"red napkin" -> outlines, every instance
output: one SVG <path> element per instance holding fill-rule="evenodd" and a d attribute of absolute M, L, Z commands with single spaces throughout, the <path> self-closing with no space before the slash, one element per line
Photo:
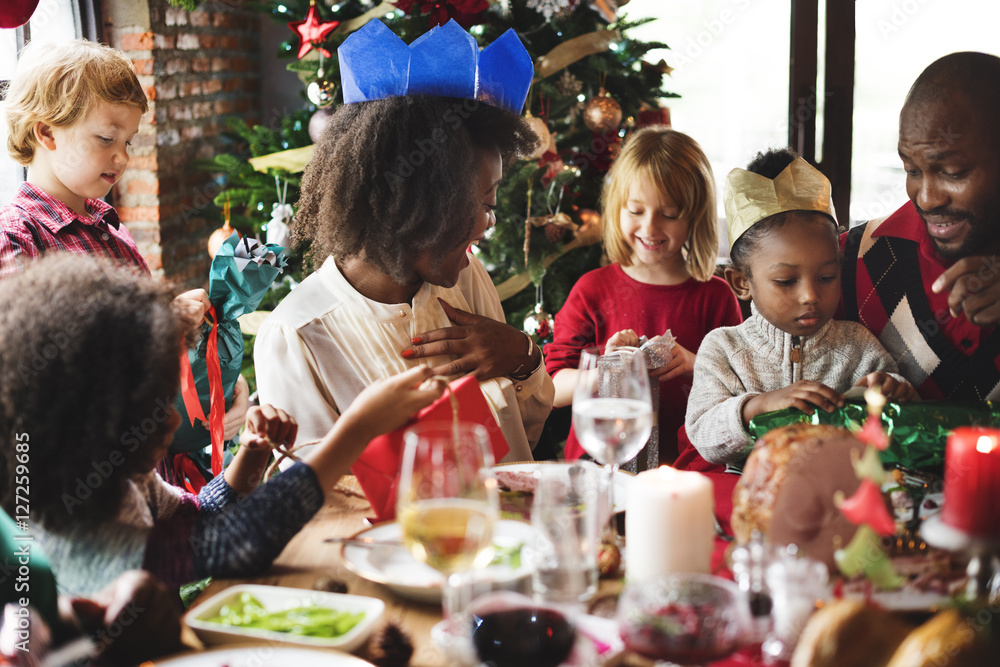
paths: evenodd
<path fill-rule="evenodd" d="M 395 518 L 397 488 L 399 480 L 404 447 L 403 432 L 417 422 L 431 423 L 441 421 L 452 423 L 453 414 L 450 396 L 447 390 L 442 397 L 418 413 L 407 425 L 371 441 L 361 456 L 351 468 L 376 514 L 377 521 L 387 521 Z M 489 434 L 494 460 L 499 462 L 509 451 L 509 447 L 483 395 L 476 378 L 470 375 L 449 384 L 458 404 L 458 420 L 483 425 Z"/>

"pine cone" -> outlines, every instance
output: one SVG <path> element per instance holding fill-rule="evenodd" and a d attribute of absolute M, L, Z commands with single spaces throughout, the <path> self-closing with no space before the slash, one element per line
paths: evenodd
<path fill-rule="evenodd" d="M 414 651 L 412 640 L 406 631 L 396 622 L 390 620 L 375 639 L 375 647 L 372 653 L 372 662 L 379 667 L 406 667 L 409 663 Z"/>
<path fill-rule="evenodd" d="M 551 223 L 546 224 L 544 229 L 545 235 L 549 242 L 553 243 L 557 243 L 561 241 L 565 235 L 566 229 L 567 228 Z"/>

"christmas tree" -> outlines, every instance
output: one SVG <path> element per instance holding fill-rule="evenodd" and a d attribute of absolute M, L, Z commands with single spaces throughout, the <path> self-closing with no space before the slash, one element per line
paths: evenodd
<path fill-rule="evenodd" d="M 536 77 L 524 112 L 544 142 L 536 155 L 511 167 L 498 193 L 497 226 L 476 251 L 497 285 L 510 324 L 525 328 L 542 343 L 551 339 L 551 320 L 544 312 L 557 312 L 579 276 L 601 264 L 599 199 L 603 178 L 629 131 L 639 125 L 664 121 L 659 99 L 675 96 L 661 89 L 669 67 L 661 60 L 657 65 L 643 60 L 650 51 L 667 45 L 629 39 L 628 30 L 647 21 L 630 21 L 614 0 L 401 0 L 379 3 L 348 0 L 329 6 L 314 0 L 273 1 L 251 5 L 291 28 L 277 56 L 290 59 L 289 69 L 299 72 L 311 108 L 287 118 L 278 131 L 232 123 L 228 128 L 242 139 L 243 153 L 216 156 L 201 167 L 220 173 L 228 185 L 215 202 L 221 207 L 227 199 L 233 204 L 233 224 L 259 233 L 267 230 L 272 209 L 298 200 L 298 168 L 308 160 L 310 142 L 319 136 L 324 120 L 341 101 L 336 49 L 348 35 L 372 18 L 379 18 L 408 44 L 435 26 L 454 18 L 485 46 L 513 26 L 536 64 Z"/>

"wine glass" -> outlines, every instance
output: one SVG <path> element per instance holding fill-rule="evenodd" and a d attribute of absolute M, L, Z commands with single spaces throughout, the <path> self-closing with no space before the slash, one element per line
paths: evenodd
<path fill-rule="evenodd" d="M 397 497 L 397 515 L 404 543 L 414 557 L 443 574 L 442 599 L 445 620 L 454 623 L 453 617 L 464 610 L 465 604 L 461 597 L 465 572 L 488 565 L 493 557 L 493 526 L 498 514 L 498 494 L 496 481 L 491 472 L 494 462 L 487 431 L 482 425 L 460 422 L 416 424 L 404 433 L 405 448 Z"/>
<path fill-rule="evenodd" d="M 710 575 L 691 573 L 678 573 L 640 584 L 634 583 L 626 587 L 619 601 L 618 613 L 619 631 L 627 650 L 658 661 L 658 667 L 673 665 L 693 666 L 722 659 L 740 648 L 750 632 L 750 613 L 747 599 L 733 582 Z"/>
<path fill-rule="evenodd" d="M 643 353 L 635 347 L 619 347 L 602 355 L 600 348 L 591 347 L 582 351 L 572 405 L 574 431 L 583 449 L 599 462 L 605 464 L 609 477 L 608 497 L 609 507 L 614 511 L 614 476 L 619 465 L 632 459 L 639 453 L 649 438 L 652 430 L 652 408 L 648 373 Z"/>

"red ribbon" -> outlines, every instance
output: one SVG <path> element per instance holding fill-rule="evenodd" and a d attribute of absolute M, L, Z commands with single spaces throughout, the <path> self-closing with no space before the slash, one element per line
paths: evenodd
<path fill-rule="evenodd" d="M 201 489 L 207 482 L 199 469 L 186 453 L 177 453 L 173 459 L 173 471 L 175 479 L 182 483 L 185 489 L 194 494 L 199 493 Z"/>
<path fill-rule="evenodd" d="M 213 475 L 217 475 L 222 471 L 223 453 L 225 401 L 221 376 L 221 368 L 218 351 L 218 324 L 214 307 L 207 308 L 206 317 L 212 326 L 208 336 L 206 354 L 207 374 L 210 392 L 210 405 L 209 418 L 205 417 L 198 394 L 187 352 L 183 351 L 181 355 L 181 386 L 184 405 L 192 425 L 198 419 L 209 424 L 212 447 L 211 465 Z"/>

